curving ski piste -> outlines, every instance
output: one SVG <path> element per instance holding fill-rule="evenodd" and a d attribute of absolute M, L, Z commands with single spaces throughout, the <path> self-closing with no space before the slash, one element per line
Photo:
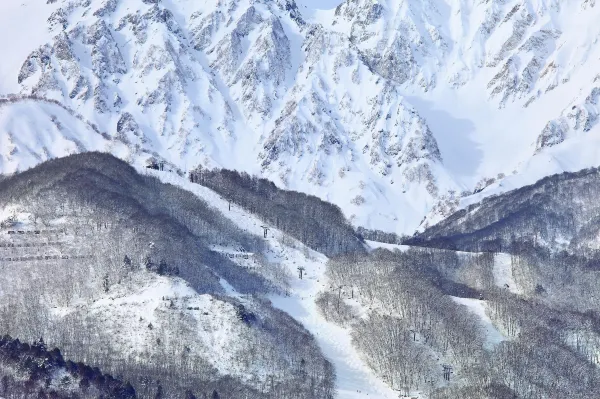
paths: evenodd
<path fill-rule="evenodd" d="M 373 373 L 353 346 L 350 331 L 325 320 L 318 310 L 314 300 L 319 292 L 330 289 L 325 273 L 327 258 L 323 255 L 307 248 L 300 242 L 289 237 L 282 238 L 286 235 L 276 229 L 270 229 L 266 240 L 269 248 L 267 254 L 270 262 L 284 265 L 289 273 L 290 281 L 288 293 L 284 295 L 271 295 L 269 298 L 274 306 L 284 311 L 302 324 L 316 339 L 325 355 L 335 367 L 337 399 L 357 399 L 361 398 L 394 399 L 399 398 L 399 393 L 395 391 Z M 140 172 L 150 174 L 157 177 L 163 182 L 181 187 L 195 194 L 219 210 L 228 218 L 241 228 L 262 237 L 263 233 L 261 220 L 238 206 L 232 205 L 231 210 L 227 201 L 210 189 L 190 182 L 174 173 L 159 172 L 140 168 Z M 229 294 L 243 299 L 243 295 L 235 293 L 234 289 L 223 279 L 222 284 Z M 299 279 L 297 267 L 304 267 L 303 279 Z"/>

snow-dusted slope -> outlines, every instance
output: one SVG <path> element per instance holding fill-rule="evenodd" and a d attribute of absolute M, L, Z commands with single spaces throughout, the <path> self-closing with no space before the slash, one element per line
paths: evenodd
<path fill-rule="evenodd" d="M 270 229 L 267 244 L 268 263 L 282 266 L 284 271 L 289 277 L 289 285 L 287 295 L 271 295 L 270 299 L 274 306 L 288 313 L 314 335 L 324 354 L 334 365 L 336 372 L 336 381 L 337 399 L 356 399 L 361 398 L 388 399 L 397 398 L 398 394 L 376 376 L 368 367 L 352 344 L 350 331 L 326 320 L 320 313 L 315 302 L 318 293 L 329 288 L 325 274 L 327 258 L 321 254 L 313 251 L 276 229 Z M 226 210 L 223 214 L 244 230 L 262 237 L 263 232 L 261 220 L 234 205 L 229 211 L 228 202 L 212 191 L 199 185 L 193 184 L 175 174 L 147 171 L 163 181 L 186 189 L 197 195 L 216 208 Z M 243 296 L 229 288 L 228 294 L 243 300 Z M 298 277 L 298 267 L 304 267 L 303 280 Z M 242 257 L 238 262 L 244 262 Z"/>
<path fill-rule="evenodd" d="M 392 0 L 255 0 L 194 1 L 190 0 L 58 0 L 45 3 L 28 0 L 0 5 L 0 74 L 0 95 L 17 94 L 10 104 L 0 105 L 0 141 L 13 143 L 0 152 L 1 171 L 11 173 L 48 157 L 89 149 L 101 149 L 140 164 L 151 156 L 162 158 L 183 172 L 198 166 L 236 168 L 267 177 L 284 187 L 308 192 L 338 204 L 355 224 L 403 233 L 412 233 L 429 213 L 431 223 L 455 205 L 461 192 L 481 189 L 497 180 L 507 189 L 531 182 L 549 173 L 597 165 L 598 87 L 600 8 L 592 0 L 495 0 L 486 2 L 449 0 L 406 1 Z M 107 136 L 98 141 L 88 128 L 74 128 L 72 115 L 57 111 L 56 119 L 69 130 L 61 139 L 47 102 L 35 105 L 41 98 L 57 100 L 85 123 Z M 21 96 L 29 96 L 25 108 L 19 104 Z M 56 148 L 44 150 L 49 137 Z M 61 145 L 78 140 L 82 146 Z M 14 137 L 28 137 L 24 143 Z"/>

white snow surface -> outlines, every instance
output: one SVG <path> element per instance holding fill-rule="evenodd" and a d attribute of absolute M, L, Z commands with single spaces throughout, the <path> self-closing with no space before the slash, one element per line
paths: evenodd
<path fill-rule="evenodd" d="M 319 312 L 314 301 L 318 293 L 329 288 L 325 272 L 327 258 L 323 255 L 304 247 L 302 243 L 290 238 L 294 243 L 294 247 L 282 245 L 280 237 L 284 234 L 277 229 L 271 228 L 268 235 L 269 255 L 271 262 L 282 262 L 288 269 L 291 279 L 288 295 L 275 295 L 269 296 L 273 306 L 282 310 L 301 323 L 315 338 L 324 354 L 334 365 L 337 377 L 336 381 L 337 397 L 341 399 L 355 399 L 364 398 L 385 399 L 398 398 L 398 394 L 373 374 L 353 346 L 349 329 L 343 328 L 325 320 Z M 260 226 L 264 224 L 256 217 L 235 205 L 228 211 L 228 202 L 211 190 L 199 185 L 191 183 L 175 174 L 141 170 L 140 171 L 154 175 L 164 182 L 176 185 L 190 191 L 222 211 L 224 215 L 241 228 L 262 237 L 263 230 Z M 238 294 L 233 287 L 224 280 L 220 280 L 228 295 L 244 299 L 242 295 Z M 300 265 L 305 268 L 304 278 L 300 281 L 297 269 Z"/>
<path fill-rule="evenodd" d="M 296 285 L 290 297 L 271 297 L 274 306 L 286 312 L 304 325 L 316 338 L 325 356 L 331 361 L 335 368 L 337 376 L 336 384 L 338 399 L 356 399 L 368 397 L 373 398 L 398 398 L 398 393 L 393 390 L 386 384 L 375 376 L 367 367 L 353 346 L 349 330 L 328 322 L 320 315 L 314 302 L 315 295 L 324 288 L 322 280 L 318 282 L 309 280 L 302 289 Z M 313 273 L 320 276 L 319 271 L 313 269 Z"/>
<path fill-rule="evenodd" d="M 385 243 L 376 241 L 366 240 L 365 241 L 370 251 L 372 251 L 379 248 L 386 249 L 393 252 L 397 250 L 400 251 L 404 251 L 409 250 L 410 246 L 394 244 Z"/>
<path fill-rule="evenodd" d="M 486 301 L 472 298 L 466 298 L 452 297 L 453 300 L 458 303 L 465 306 L 475 315 L 479 318 L 486 337 L 486 346 L 489 350 L 495 345 L 502 341 L 507 339 L 494 325 L 490 318 L 486 313 L 486 309 L 487 305 Z"/>
<path fill-rule="evenodd" d="M 158 328 L 164 323 L 174 322 L 164 317 L 171 302 L 189 317 L 189 321 L 201 326 L 196 336 L 194 350 L 211 354 L 205 358 L 223 375 L 230 375 L 245 379 L 253 374 L 240 365 L 235 353 L 243 347 L 244 333 L 240 327 L 234 306 L 208 295 L 200 295 L 182 279 L 157 276 L 149 273 L 137 282 L 138 286 L 113 286 L 109 295 L 94 302 L 91 306 L 87 305 L 56 308 L 52 309 L 55 315 L 61 317 L 73 312 L 85 312 L 98 320 L 104 333 L 113 335 L 125 355 L 135 357 L 155 343 L 156 337 L 152 330 Z M 180 337 L 175 329 L 166 339 L 178 341 Z M 185 311 L 190 307 L 202 309 L 202 311 Z M 138 327 L 150 324 L 154 325 L 152 329 Z M 252 370 L 258 377 L 264 377 L 256 370 Z M 178 327 L 171 324 L 171 328 Z"/>
<path fill-rule="evenodd" d="M 51 40 L 52 36 L 47 27 L 46 21 L 53 11 L 58 8 L 58 4 L 43 4 L 38 0 L 18 0 L 16 1 L 3 1 L 0 5 L 0 53 L 2 57 L 0 64 L 0 93 L 7 93 L 18 92 L 17 76 L 24 60 L 33 50 Z"/>
<path fill-rule="evenodd" d="M 513 274 L 511 258 L 510 254 L 499 253 L 495 255 L 494 262 L 493 272 L 495 285 L 501 288 L 506 289 L 515 294 L 520 294 L 521 292 L 518 287 L 514 278 Z"/>
<path fill-rule="evenodd" d="M 24 0 L 0 3 L 0 96 L 15 95 L 0 105 L 0 172 L 11 174 L 49 158 L 87 150 L 109 151 L 140 166 L 152 155 L 166 160 L 169 168 L 188 171 L 197 166 L 237 169 L 269 178 L 282 187 L 310 193 L 337 204 L 354 224 L 408 235 L 456 209 L 490 195 L 535 182 L 548 174 L 596 166 L 600 163 L 600 82 L 599 5 L 590 0 L 509 0 L 505 1 L 445 0 L 282 0 L 164 1 L 152 4 L 131 0 L 58 0 L 52 3 Z M 461 193 L 488 187 L 474 195 L 460 197 Z M 40 99 L 58 100 L 62 107 Z"/>

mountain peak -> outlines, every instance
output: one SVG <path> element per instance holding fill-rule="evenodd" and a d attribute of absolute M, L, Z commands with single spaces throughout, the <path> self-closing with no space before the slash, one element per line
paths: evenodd
<path fill-rule="evenodd" d="M 596 116 L 595 93 L 588 88 L 593 79 L 597 7 L 590 1 L 576 2 L 569 8 L 552 1 L 501 1 L 467 4 L 436 0 L 422 2 L 313 0 L 186 2 L 96 0 L 82 1 L 57 0 L 37 9 L 35 18 L 43 20 L 44 29 L 23 47 L 29 52 L 1 50 L 12 55 L 2 71 L 15 84 L 1 86 L 5 95 L 14 95 L 2 112 L 8 122 L 15 102 L 56 101 L 78 120 L 108 135 L 108 142 L 66 137 L 81 143 L 76 149 L 117 151 L 125 159 L 144 164 L 145 158 L 157 154 L 179 170 L 190 170 L 198 165 L 238 169 L 262 175 L 286 187 L 311 193 L 336 202 L 355 223 L 410 234 L 440 199 L 450 192 L 473 191 L 481 180 L 515 172 L 530 183 L 551 149 L 569 167 L 575 167 L 565 146 L 572 141 L 594 138 Z M 13 137 L 31 134 L 14 124 L 0 132 L 14 144 L 2 163 L 17 168 L 30 166 L 29 162 L 67 153 L 62 148 L 23 147 Z M 24 19 L 23 11 L 34 4 L 27 0 L 20 6 L 10 6 L 5 14 Z M 48 131 L 53 130 L 43 111 L 31 115 Z M 583 34 L 574 36 L 572 26 L 584 26 Z M 79 122 L 63 120 L 61 130 Z M 22 158 L 16 154 L 32 153 L 34 158 Z"/>

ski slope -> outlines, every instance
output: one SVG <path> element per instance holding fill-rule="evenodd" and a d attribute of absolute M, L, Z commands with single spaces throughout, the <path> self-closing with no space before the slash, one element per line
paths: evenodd
<path fill-rule="evenodd" d="M 393 244 L 375 241 L 367 240 L 365 240 L 366 243 L 370 251 L 372 251 L 380 248 L 382 249 L 386 249 L 392 252 L 397 251 L 395 250 L 401 251 L 405 251 L 407 250 L 411 247 L 406 245 Z"/>
<path fill-rule="evenodd" d="M 495 256 L 494 261 L 494 265 L 493 272 L 495 285 L 501 288 L 508 289 L 511 293 L 515 294 L 519 294 L 521 293 L 514 278 L 512 267 L 511 255 L 509 254 L 500 253 Z"/>
<path fill-rule="evenodd" d="M 327 258 L 321 254 L 306 248 L 299 242 L 293 239 L 294 247 L 281 244 L 283 233 L 275 229 L 270 229 L 267 240 L 269 248 L 267 254 L 270 262 L 285 264 L 290 276 L 289 295 L 273 295 L 269 297 L 273 306 L 287 313 L 302 324 L 315 338 L 319 344 L 323 353 L 334 366 L 336 373 L 336 387 L 338 399 L 353 399 L 366 398 L 385 399 L 398 398 L 399 394 L 372 373 L 353 346 L 350 331 L 327 321 L 320 314 L 314 301 L 318 293 L 329 288 L 325 274 Z M 229 203 L 213 191 L 205 187 L 191 183 L 184 178 L 172 173 L 159 172 L 140 168 L 140 173 L 146 173 L 158 177 L 162 182 L 172 184 L 190 191 L 221 211 L 225 216 L 244 230 L 263 237 L 262 221 L 234 204 L 229 212 Z M 223 279 L 221 283 L 230 295 L 244 299 Z M 304 279 L 299 279 L 297 269 L 300 265 L 305 268 Z M 287 242 L 292 241 L 288 237 Z"/>
<path fill-rule="evenodd" d="M 480 319 L 481 325 L 486 338 L 485 347 L 492 350 L 494 346 L 507 339 L 494 325 L 491 319 L 486 313 L 487 303 L 486 301 L 472 298 L 468 298 L 452 297 L 452 300 L 459 304 L 466 306 L 469 310 L 471 312 Z"/>

